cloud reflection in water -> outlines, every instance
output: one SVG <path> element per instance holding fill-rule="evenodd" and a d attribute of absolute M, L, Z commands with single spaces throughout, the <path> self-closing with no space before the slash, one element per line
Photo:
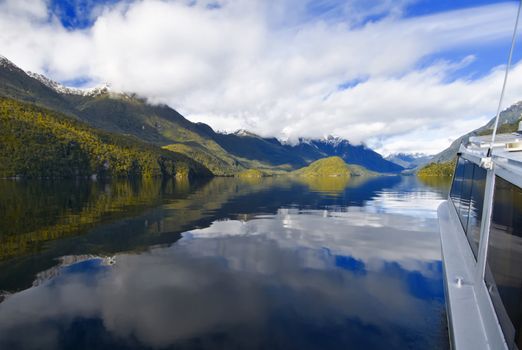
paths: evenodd
<path fill-rule="evenodd" d="M 424 209 L 411 211 L 396 205 L 406 193 L 401 191 L 384 190 L 360 207 L 346 207 L 342 210 L 279 209 L 275 215 L 254 215 L 250 221 L 232 220 L 214 221 L 209 227 L 185 232 L 183 238 L 170 247 L 157 247 L 139 254 L 118 254 L 113 265 L 105 264 L 102 259 L 91 258 L 61 268 L 60 274 L 37 286 L 9 296 L 0 306 L 0 348 L 23 349 L 80 347 L 91 348 L 190 348 L 341 349 L 351 348 L 364 349 L 447 348 L 439 242 L 435 221 L 429 213 L 441 198 L 433 194 L 418 194 L 412 204 Z"/>

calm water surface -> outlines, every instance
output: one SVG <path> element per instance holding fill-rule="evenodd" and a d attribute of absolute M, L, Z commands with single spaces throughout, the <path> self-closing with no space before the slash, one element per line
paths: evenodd
<path fill-rule="evenodd" d="M 447 349 L 448 345 L 436 207 L 446 195 L 448 183 L 421 183 L 415 177 L 379 177 L 369 178 L 315 180 L 303 182 L 280 178 L 245 180 L 218 178 L 202 183 L 148 181 L 80 182 L 22 182 L 0 181 L 0 349 L 164 349 Z"/>

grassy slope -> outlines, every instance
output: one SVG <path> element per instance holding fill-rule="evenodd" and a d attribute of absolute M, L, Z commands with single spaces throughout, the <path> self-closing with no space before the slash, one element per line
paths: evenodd
<path fill-rule="evenodd" d="M 0 98 L 0 177 L 24 176 L 29 177 L 57 177 L 88 176 L 94 174 L 112 176 L 127 176 L 131 175 L 146 176 L 174 176 L 209 175 L 208 169 L 183 155 L 167 151 L 152 145 L 144 143 L 133 138 L 96 130 L 68 116 L 29 104 L 5 98 Z"/>
<path fill-rule="evenodd" d="M 102 95 L 94 98 L 88 97 L 81 98 L 70 96 L 66 97 L 76 105 L 81 118 L 96 127 L 114 132 L 133 135 L 145 141 L 185 155 L 196 160 L 206 166 L 216 175 L 229 175 L 240 171 L 246 168 L 238 160 L 229 154 L 211 138 L 212 130 L 206 129 L 203 125 L 191 123 L 174 110 L 166 106 L 148 104 L 142 99 L 121 95 L 114 96 Z"/>
<path fill-rule="evenodd" d="M 265 140 L 254 137 L 242 137 L 234 135 L 224 135 L 215 133 L 209 126 L 201 123 L 192 123 L 170 107 L 161 105 L 150 105 L 144 100 L 133 96 L 121 95 L 106 95 L 93 97 L 64 96 L 77 108 L 79 117 L 87 122 L 92 126 L 113 132 L 132 135 L 142 140 L 161 146 L 165 149 L 183 154 L 198 161 L 209 169 L 215 175 L 233 175 L 250 168 L 257 168 L 270 171 L 279 170 L 292 170 L 292 165 L 286 163 L 298 162 L 294 159 L 278 156 L 283 150 Z M 277 159 L 272 162 L 262 161 L 269 158 Z M 245 150 L 244 154 L 233 150 Z"/>
<path fill-rule="evenodd" d="M 267 170 L 290 170 L 298 166 L 306 164 L 299 156 L 291 155 L 284 147 L 272 143 L 264 139 L 254 136 L 243 137 L 235 135 L 225 135 L 216 133 L 207 125 L 200 123 L 192 123 L 170 107 L 162 105 L 152 105 L 138 97 L 121 95 L 101 95 L 94 98 L 90 97 L 65 96 L 77 109 L 81 119 L 98 128 L 114 132 L 133 135 L 145 141 L 161 146 L 166 149 L 184 154 L 200 162 L 208 168 L 216 175 L 232 175 L 249 168 L 257 168 Z"/>
<path fill-rule="evenodd" d="M 343 177 L 358 176 L 370 175 L 375 174 L 361 166 L 355 165 L 349 165 L 345 163 L 343 159 L 337 156 L 324 158 L 314 162 L 307 166 L 292 172 L 293 175 L 307 177 Z"/>

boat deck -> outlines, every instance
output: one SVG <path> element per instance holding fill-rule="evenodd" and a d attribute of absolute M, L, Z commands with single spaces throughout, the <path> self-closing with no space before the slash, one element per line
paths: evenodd
<path fill-rule="evenodd" d="M 501 334 L 500 326 L 495 319 L 486 319 L 482 316 L 479 306 L 480 295 L 476 293 L 477 287 L 486 289 L 484 283 L 480 286 L 476 286 L 477 282 L 475 278 L 475 265 L 469 263 L 475 259 L 463 231 L 455 233 L 455 227 L 460 228 L 460 224 L 450 201 L 445 201 L 438 207 L 438 213 L 441 236 L 441 246 L 444 264 L 445 291 L 448 314 L 448 323 L 452 345 L 454 349 L 474 349 L 478 350 L 485 349 L 502 349 L 507 347 L 502 338 L 489 339 L 485 324 L 489 326 L 492 322 L 497 334 Z M 490 312 L 494 313 L 493 306 L 489 303 Z"/>
<path fill-rule="evenodd" d="M 522 212 L 522 151 L 522 135 L 518 133 L 498 135 L 488 158 L 491 136 L 470 137 L 469 144 L 460 146 L 452 186 L 448 200 L 439 206 L 438 212 L 445 285 L 445 290 L 451 342 L 454 349 L 518 349 L 521 344 L 522 325 L 520 321 L 518 307 L 522 274 L 517 267 L 520 255 L 518 237 L 522 236 L 520 230 L 520 219 Z"/>

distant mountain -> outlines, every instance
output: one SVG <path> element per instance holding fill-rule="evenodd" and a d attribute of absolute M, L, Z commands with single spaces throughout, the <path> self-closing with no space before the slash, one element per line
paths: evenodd
<path fill-rule="evenodd" d="M 394 163 L 401 166 L 406 169 L 412 169 L 422 165 L 426 164 L 431 160 L 432 156 L 421 153 L 395 153 L 387 156 L 385 159 Z"/>
<path fill-rule="evenodd" d="M 455 163 L 455 159 L 460 145 L 468 143 L 470 137 L 474 136 L 491 135 L 493 131 L 495 120 L 494 116 L 487 124 L 464 135 L 455 140 L 449 147 L 432 157 L 430 161 L 421 168 L 417 170 L 417 175 L 422 176 L 452 176 Z M 518 129 L 518 125 L 522 118 L 522 101 L 520 101 L 506 109 L 500 113 L 499 120 L 498 133 L 508 133 L 516 131 Z"/>
<path fill-rule="evenodd" d="M 343 159 L 346 163 L 360 165 L 372 171 L 384 173 L 399 173 L 404 170 L 404 167 L 384 159 L 382 155 L 363 145 L 352 145 L 348 140 L 331 136 L 324 139 L 314 139 L 310 140 L 302 139 L 299 144 L 293 146 L 288 145 L 293 151 L 304 155 L 305 154 L 319 151 L 324 157 L 331 156 L 338 156 Z"/>
<path fill-rule="evenodd" d="M 493 134 L 492 133 L 495 121 L 495 117 L 493 117 L 487 124 L 464 135 L 455 140 L 448 148 L 435 155 L 431 158 L 430 162 L 435 163 L 443 163 L 451 161 L 455 158 L 458 150 L 461 143 L 467 143 L 472 136 Z M 518 123 L 522 118 L 522 101 L 519 101 L 506 109 L 500 113 L 498 133 L 517 131 Z"/>
<path fill-rule="evenodd" d="M 400 173 L 404 168 L 385 159 L 381 155 L 369 148 L 363 145 L 352 145 L 348 140 L 332 136 L 322 139 L 300 139 L 297 144 L 292 144 L 284 143 L 274 138 L 263 138 L 250 132 L 242 130 L 232 134 L 217 134 L 213 139 L 230 153 L 238 157 L 265 162 L 275 165 L 289 164 L 294 168 L 298 168 L 322 158 L 334 156 L 338 156 L 343 159 L 346 163 L 360 165 L 372 171 L 383 173 Z"/>
<path fill-rule="evenodd" d="M 0 96 L 10 98 L 23 102 L 27 102 L 59 112 L 76 119 L 87 123 L 91 126 L 109 132 L 135 137 L 142 141 L 162 147 L 170 145 L 170 151 L 182 153 L 202 163 L 207 162 L 206 166 L 216 175 L 231 174 L 247 167 L 229 154 L 212 139 L 213 130 L 206 125 L 188 121 L 179 113 L 165 105 L 152 105 L 134 94 L 121 93 L 113 91 L 108 86 L 87 90 L 82 90 L 66 88 L 59 84 L 41 75 L 25 72 L 4 57 L 0 57 Z"/>
<path fill-rule="evenodd" d="M 258 168 L 275 167 L 285 170 L 292 170 L 306 165 L 311 161 L 324 157 L 325 156 L 315 151 L 305 157 L 287 148 L 278 140 L 274 138 L 264 138 L 252 133 L 243 131 L 229 134 L 215 133 L 211 135 L 212 139 L 231 155 L 244 164 L 248 164 L 252 167 Z"/>
<path fill-rule="evenodd" d="M 108 86 L 85 90 L 68 88 L 41 75 L 24 71 L 4 57 L 0 56 L 0 96 L 29 103 L 61 113 L 98 129 L 117 134 L 134 137 L 143 142 L 149 143 L 187 156 L 202 164 L 216 175 L 231 175 L 253 167 L 260 170 L 283 170 L 288 171 L 300 168 L 318 159 L 331 156 L 339 156 L 347 163 L 360 165 L 377 172 L 398 173 L 404 168 L 387 160 L 374 151 L 362 145 L 352 145 L 349 141 L 334 137 L 318 140 L 302 140 L 296 145 L 285 144 L 274 138 L 264 138 L 244 130 L 229 134 L 216 133 L 210 126 L 202 123 L 193 123 L 167 105 L 152 105 L 135 94 L 116 92 Z"/>

